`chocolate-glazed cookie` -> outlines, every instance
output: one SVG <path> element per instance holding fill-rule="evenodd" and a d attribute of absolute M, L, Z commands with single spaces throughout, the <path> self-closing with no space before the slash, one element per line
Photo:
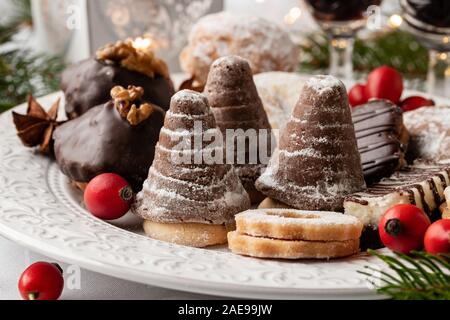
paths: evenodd
<path fill-rule="evenodd" d="M 127 87 L 131 85 L 142 87 L 144 92 L 143 100 L 156 104 L 166 110 L 169 106 L 171 97 L 174 93 L 174 88 L 167 67 L 163 61 L 155 57 L 153 52 L 149 50 L 145 51 L 134 49 L 131 39 L 99 49 L 96 56 L 82 61 L 70 67 L 64 71 L 62 76 L 61 87 L 65 94 L 65 107 L 68 117 L 72 119 L 81 115 L 91 108 L 107 102 L 110 98 L 109 93 L 112 88 L 116 86 Z"/>
<path fill-rule="evenodd" d="M 112 172 L 120 175 L 128 181 L 135 191 L 140 191 L 154 157 L 155 146 L 158 140 L 159 133 L 164 121 L 164 111 L 158 106 L 146 103 L 141 100 L 143 93 L 141 88 L 130 87 L 129 90 L 119 87 L 112 89 L 113 99 L 105 104 L 92 108 L 80 117 L 70 121 L 59 127 L 54 134 L 56 160 L 60 167 L 62 172 L 72 180 L 81 183 L 88 182 L 97 175 L 106 172 Z"/>
<path fill-rule="evenodd" d="M 265 171 L 256 182 L 256 188 L 267 196 L 298 209 L 325 211 L 342 211 L 344 198 L 348 194 L 363 190 L 365 186 L 354 128 L 352 123 L 347 94 L 344 84 L 333 76 L 315 76 L 306 81 L 297 104 L 288 123 L 281 133 L 279 145 Z"/>
<path fill-rule="evenodd" d="M 252 75 L 252 71 L 247 60 L 237 56 L 226 56 L 216 60 L 211 67 L 205 90 L 210 105 L 216 121 L 224 137 L 224 142 L 227 142 L 226 130 L 233 130 L 236 138 L 231 141 L 232 145 L 227 145 L 227 151 L 233 151 L 234 167 L 244 187 L 249 194 L 253 203 L 259 203 L 266 197 L 255 189 L 255 181 L 265 169 L 267 164 L 261 158 L 261 154 L 270 157 L 272 149 L 271 142 L 271 128 L 265 111 L 255 86 Z M 239 140 L 245 141 L 245 161 L 239 162 Z M 255 132 L 253 144 L 247 134 L 250 132 Z"/>
<path fill-rule="evenodd" d="M 403 123 L 402 109 L 387 100 L 373 100 L 365 104 L 352 109 L 352 117 L 362 163 L 365 180 L 369 185 L 374 183 L 385 177 L 389 176 L 406 165 L 405 156 L 409 139 L 409 135 Z"/>

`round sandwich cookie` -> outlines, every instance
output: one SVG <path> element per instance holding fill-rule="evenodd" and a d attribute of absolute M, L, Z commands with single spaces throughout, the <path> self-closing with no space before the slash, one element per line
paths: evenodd
<path fill-rule="evenodd" d="M 326 241 L 342 241 L 358 239 L 360 238 L 363 226 L 357 218 L 334 212 L 304 211 L 289 209 L 269 209 L 265 210 L 249 210 L 239 214 L 235 217 L 237 229 L 239 233 L 257 237 L 262 237 L 287 240 Z"/>
<path fill-rule="evenodd" d="M 359 249 L 359 239 L 343 241 L 334 241 L 330 242 L 318 241 L 294 241 L 264 238 L 254 237 L 246 235 L 233 231 L 228 234 L 228 241 L 231 251 L 237 254 L 261 258 L 286 259 L 327 259 L 345 257 L 358 253 Z"/>

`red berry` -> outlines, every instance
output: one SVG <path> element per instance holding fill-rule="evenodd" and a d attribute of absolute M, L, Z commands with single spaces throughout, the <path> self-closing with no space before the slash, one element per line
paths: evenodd
<path fill-rule="evenodd" d="M 28 267 L 21 275 L 18 284 L 19 292 L 24 300 L 57 300 L 60 296 L 63 290 L 64 285 L 64 281 L 61 268 L 55 264 L 44 262 L 36 262 Z"/>
<path fill-rule="evenodd" d="M 443 219 L 435 222 L 430 226 L 426 232 L 424 242 L 425 247 L 426 251 L 432 254 L 443 254 L 450 253 L 450 219 Z"/>
<path fill-rule="evenodd" d="M 434 106 L 435 104 L 433 100 L 424 98 L 425 97 L 417 96 L 412 96 L 403 100 L 400 104 L 401 108 L 406 112 L 407 111 L 411 111 L 421 107 L 428 106 Z"/>
<path fill-rule="evenodd" d="M 366 86 L 365 84 L 355 84 L 351 89 L 348 94 L 349 100 L 350 105 L 353 107 L 366 103 L 368 100 L 366 96 L 365 90 Z"/>
<path fill-rule="evenodd" d="M 95 216 L 104 220 L 112 220 L 120 218 L 128 212 L 130 208 L 133 196 L 133 192 L 127 181 L 117 174 L 110 173 L 106 173 L 98 176 L 91 180 L 87 186 L 84 195 L 85 204 L 88 210 Z"/>
<path fill-rule="evenodd" d="M 425 233 L 430 224 L 430 221 L 427 215 L 419 208 L 413 205 L 407 204 L 401 204 L 392 207 L 385 212 L 379 223 L 379 233 L 383 244 L 391 250 L 407 254 L 414 250 L 420 250 L 423 246 L 423 241 Z"/>
<path fill-rule="evenodd" d="M 383 66 L 373 70 L 373 71 L 369 73 L 366 86 L 366 95 L 367 99 L 375 98 L 386 99 L 391 101 L 396 104 L 398 103 L 402 94 L 403 90 L 403 80 L 401 75 L 398 71 L 393 68 L 387 66 Z"/>

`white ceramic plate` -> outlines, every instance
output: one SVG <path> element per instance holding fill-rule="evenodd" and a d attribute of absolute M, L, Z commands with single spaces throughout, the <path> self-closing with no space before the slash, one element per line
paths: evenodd
<path fill-rule="evenodd" d="M 0 232 L 3 236 L 40 253 L 59 260 L 112 276 L 146 284 L 199 293 L 230 297 L 284 299 L 340 299 L 355 299 L 380 298 L 369 286 L 366 278 L 357 272 L 368 265 L 382 265 L 378 260 L 365 254 L 345 259 L 329 261 L 297 261 L 293 262 L 262 260 L 234 255 L 225 247 L 210 249 L 196 249 L 152 240 L 140 234 L 140 222 L 130 214 L 113 225 L 95 218 L 83 208 L 80 192 L 71 187 L 54 162 L 22 146 L 15 133 L 10 112 L 0 115 Z M 44 106 L 50 106 L 58 94 L 39 99 Z M 26 107 L 22 105 L 15 109 L 23 113 Z"/>

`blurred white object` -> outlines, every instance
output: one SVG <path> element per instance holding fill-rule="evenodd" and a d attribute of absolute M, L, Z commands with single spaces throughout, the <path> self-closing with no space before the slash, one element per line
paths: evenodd
<path fill-rule="evenodd" d="M 113 0 L 98 0 L 94 1 L 80 0 L 58 0 L 54 1 L 40 0 L 32 0 L 33 8 L 33 15 L 36 31 L 35 45 L 40 49 L 52 53 L 63 53 L 69 62 L 77 61 L 85 58 L 107 43 L 130 37 L 137 37 L 145 34 L 153 40 L 159 55 L 167 61 L 172 72 L 179 70 L 178 63 L 178 55 L 187 40 L 187 36 L 192 25 L 202 16 L 208 13 L 222 10 L 222 0 Z"/>
<path fill-rule="evenodd" d="M 302 0 L 285 0 L 281 1 L 277 0 L 249 0 L 245 1 L 239 0 L 224 0 L 224 10 L 229 12 L 255 15 L 269 20 L 278 23 L 290 32 L 291 36 L 295 42 L 299 42 L 301 38 L 312 32 L 319 30 L 306 5 Z"/>

